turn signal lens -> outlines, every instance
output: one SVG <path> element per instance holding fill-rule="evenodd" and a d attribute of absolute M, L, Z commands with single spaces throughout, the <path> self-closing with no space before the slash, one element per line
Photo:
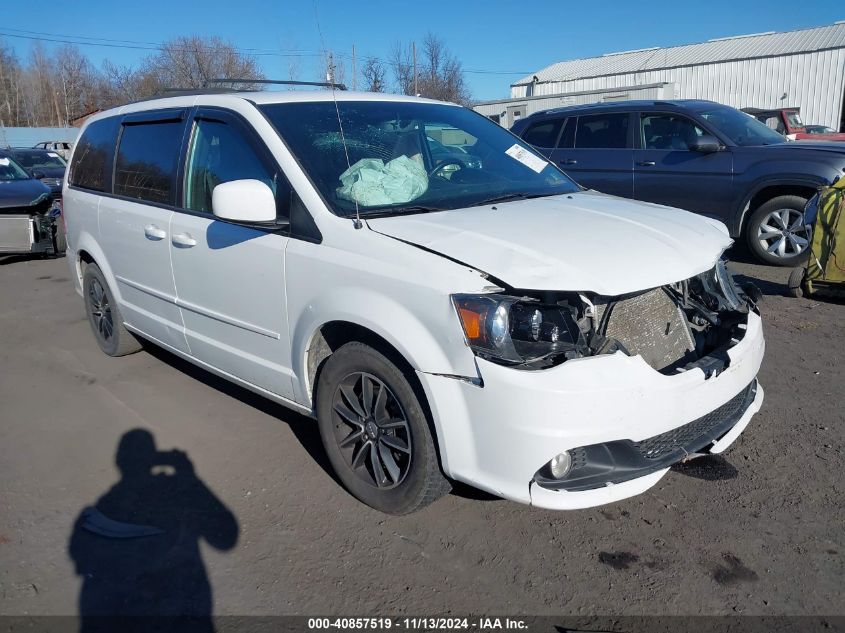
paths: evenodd
<path fill-rule="evenodd" d="M 482 325 L 482 315 L 467 308 L 459 308 L 458 311 L 466 335 L 468 339 L 478 339 L 481 337 Z"/>

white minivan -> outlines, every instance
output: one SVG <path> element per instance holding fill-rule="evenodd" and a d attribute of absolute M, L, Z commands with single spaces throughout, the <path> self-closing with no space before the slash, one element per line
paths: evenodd
<path fill-rule="evenodd" d="M 765 350 L 761 322 L 751 289 L 736 286 L 721 256 L 732 243 L 724 224 L 680 210 L 608 196 L 582 188 L 520 139 L 477 113 L 453 104 L 394 95 L 314 91 L 198 94 L 150 100 L 100 113 L 88 120 L 75 147 L 63 192 L 70 266 L 99 347 L 112 357 L 134 352 L 144 338 L 222 377 L 315 418 L 329 458 L 340 480 L 356 498 L 386 513 L 410 513 L 446 493 L 454 479 L 515 501 L 552 509 L 585 508 L 629 497 L 652 487 L 678 461 L 727 449 L 762 405 L 763 391 L 756 379 Z"/>

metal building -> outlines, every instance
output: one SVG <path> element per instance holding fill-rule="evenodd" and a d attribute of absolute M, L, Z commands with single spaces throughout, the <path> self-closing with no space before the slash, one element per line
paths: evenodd
<path fill-rule="evenodd" d="M 712 100 L 738 108 L 749 107 L 771 108 L 799 106 L 805 123 L 822 124 L 839 130 L 845 123 L 843 100 L 845 93 L 845 20 L 828 26 L 777 33 L 771 32 L 716 39 L 701 43 L 674 47 L 642 49 L 556 63 L 511 84 L 511 99 L 477 103 L 473 108 L 508 127 L 518 118 L 549 107 L 626 99 L 674 99 L 696 98 Z"/>

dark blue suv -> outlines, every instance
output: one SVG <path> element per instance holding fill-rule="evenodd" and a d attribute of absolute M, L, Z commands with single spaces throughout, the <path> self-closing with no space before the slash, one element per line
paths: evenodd
<path fill-rule="evenodd" d="M 537 148 L 583 186 L 606 193 L 676 207 L 713 217 L 725 223 L 733 237 L 744 235 L 754 256 L 767 263 L 791 266 L 803 260 L 810 234 L 803 220 L 803 206 L 820 185 L 828 184 L 845 171 L 845 143 L 814 141 L 790 141 L 747 114 L 714 102 L 698 100 L 636 101 L 567 107 L 539 112 L 515 122 L 512 131 Z"/>

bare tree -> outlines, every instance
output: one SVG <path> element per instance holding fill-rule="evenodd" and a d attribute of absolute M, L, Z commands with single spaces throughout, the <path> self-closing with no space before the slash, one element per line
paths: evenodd
<path fill-rule="evenodd" d="M 8 126 L 19 126 L 27 124 L 25 113 L 21 106 L 21 68 L 18 58 L 11 49 L 6 47 L 4 43 L 0 40 L 0 124 Z"/>
<path fill-rule="evenodd" d="M 385 69 L 381 61 L 373 57 L 368 57 L 362 70 L 362 74 L 365 83 L 364 90 L 372 92 L 384 92 L 385 88 Z"/>
<path fill-rule="evenodd" d="M 97 101 L 98 79 L 92 66 L 89 61 L 76 46 L 67 44 L 58 49 L 55 54 L 56 87 L 59 91 L 63 117 L 66 125 L 73 118 L 91 110 Z"/>
<path fill-rule="evenodd" d="M 437 36 L 429 31 L 423 40 L 420 76 L 418 83 L 421 95 L 431 98 L 465 104 L 469 103 L 470 99 L 469 91 L 464 79 L 462 66 L 460 62 Z"/>
<path fill-rule="evenodd" d="M 146 59 L 141 69 L 160 90 L 167 88 L 201 89 L 207 86 L 212 80 L 221 78 L 244 79 L 261 79 L 265 77 L 258 68 L 255 58 L 240 52 L 231 44 L 217 37 L 190 36 L 177 38 L 164 44 L 160 52 Z M 214 84 L 220 87 L 257 88 L 258 84 L 224 84 Z"/>
<path fill-rule="evenodd" d="M 412 55 L 410 47 L 405 45 L 400 42 L 395 42 L 389 56 L 389 64 L 393 72 L 395 85 L 398 92 L 408 95 L 414 94 L 414 71 Z"/>

